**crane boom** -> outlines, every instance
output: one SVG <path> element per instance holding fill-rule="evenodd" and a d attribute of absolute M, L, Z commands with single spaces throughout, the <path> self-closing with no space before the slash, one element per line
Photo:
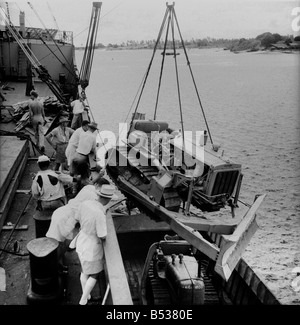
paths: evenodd
<path fill-rule="evenodd" d="M 88 86 L 90 77 L 92 64 L 94 53 L 98 29 L 100 14 L 102 2 L 93 2 L 93 8 L 91 16 L 89 31 L 87 40 L 84 54 L 80 72 L 79 76 L 80 80 L 80 84 L 83 89 L 83 90 Z"/>

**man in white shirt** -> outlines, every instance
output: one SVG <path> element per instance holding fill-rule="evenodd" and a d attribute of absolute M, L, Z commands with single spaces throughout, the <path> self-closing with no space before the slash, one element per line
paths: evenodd
<path fill-rule="evenodd" d="M 82 288 L 82 295 L 79 304 L 82 305 L 86 305 L 91 296 L 89 296 L 96 283 L 100 273 L 104 271 L 104 257 L 103 242 L 107 236 L 106 217 L 107 204 L 113 199 L 117 199 L 117 197 L 114 193 L 115 189 L 113 185 L 103 185 L 100 190 L 95 190 L 98 196 L 98 200 L 89 200 L 81 203 L 78 208 L 75 218 L 80 224 L 80 231 L 77 237 L 71 242 L 70 246 L 71 248 L 76 247 L 76 251 L 78 255 L 81 266 L 80 280 Z"/>
<path fill-rule="evenodd" d="M 80 135 L 88 130 L 88 126 L 89 122 L 88 120 L 84 120 L 80 128 L 76 129 L 69 140 L 69 142 L 65 152 L 67 158 L 67 162 L 69 167 L 70 173 L 71 176 L 72 174 L 73 176 L 74 172 L 72 169 L 72 163 L 77 147 L 78 147 Z"/>
<path fill-rule="evenodd" d="M 93 122 L 92 122 L 88 124 L 88 130 L 85 132 L 80 134 L 78 145 L 78 146 L 75 152 L 72 163 L 72 169 L 75 175 L 79 174 L 78 173 L 77 171 L 79 165 L 84 163 L 89 165 L 89 161 L 90 157 L 89 156 L 95 157 L 96 151 L 96 138 L 97 134 L 96 130 L 98 130 L 97 123 Z"/>
<path fill-rule="evenodd" d="M 80 124 L 82 120 L 87 120 L 88 118 L 87 112 L 87 108 L 84 102 L 86 98 L 86 97 L 83 91 L 78 99 L 77 99 L 71 102 L 70 104 L 72 108 L 73 116 L 71 124 L 71 128 L 75 130 L 80 127 Z"/>

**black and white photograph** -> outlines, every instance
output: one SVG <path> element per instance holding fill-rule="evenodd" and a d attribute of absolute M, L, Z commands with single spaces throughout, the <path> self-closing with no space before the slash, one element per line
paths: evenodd
<path fill-rule="evenodd" d="M 85 309 L 79 306 L 90 306 L 101 321 L 120 320 L 142 323 L 153 320 L 195 320 L 208 311 L 211 315 L 221 307 L 227 316 L 227 306 L 259 306 L 300 305 L 300 125 L 299 121 L 300 21 L 300 2 L 295 0 L 112 0 L 31 0 L 1 1 L 0 9 L 0 306 L 27 305 L 37 309 L 47 306 L 76 306 L 79 313 Z"/>

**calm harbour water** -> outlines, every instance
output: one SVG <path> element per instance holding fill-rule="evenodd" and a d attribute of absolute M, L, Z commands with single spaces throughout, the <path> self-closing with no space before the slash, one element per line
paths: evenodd
<path fill-rule="evenodd" d="M 288 274 L 293 267 L 300 265 L 300 206 L 299 202 L 300 194 L 299 182 L 300 178 L 299 160 L 300 156 L 299 89 L 299 73 L 300 55 L 296 54 L 264 52 L 244 53 L 236 54 L 220 49 L 199 50 L 195 49 L 187 51 L 214 144 L 219 143 L 226 156 L 235 162 L 242 164 L 244 177 L 240 197 L 244 201 L 251 203 L 256 193 L 267 193 L 267 197 L 259 210 L 258 219 L 259 228 L 245 254 L 254 268 L 267 282 L 277 295 L 283 295 L 283 288 L 290 279 Z M 150 61 L 152 54 L 151 50 L 126 50 L 122 51 L 95 51 L 93 66 L 90 83 L 86 91 L 93 116 L 101 130 L 110 130 L 118 132 L 118 122 L 128 122 L 134 109 L 133 102 Z M 177 55 L 183 115 L 185 130 L 202 130 L 206 128 L 183 52 Z M 172 125 L 180 129 L 180 118 L 173 56 L 167 56 L 163 75 L 157 119 L 166 120 Z M 145 89 L 138 110 L 153 118 L 161 60 L 161 56 L 159 51 L 155 57 Z M 282 298 L 283 303 L 295 303 L 293 294 L 290 290 Z M 77 61 L 79 67 L 83 52 L 78 50 Z"/>

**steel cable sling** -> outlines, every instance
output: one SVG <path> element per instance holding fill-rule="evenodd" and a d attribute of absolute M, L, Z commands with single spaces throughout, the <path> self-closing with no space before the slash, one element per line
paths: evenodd
<path fill-rule="evenodd" d="M 191 67 L 189 59 L 187 53 L 182 36 L 179 26 L 178 22 L 174 8 L 172 9 L 173 13 L 176 23 L 180 37 L 180 39 L 185 55 L 187 62 L 193 82 L 197 96 L 202 112 L 204 118 L 208 133 L 210 138 L 211 144 L 213 144 L 211 133 L 208 125 L 206 117 L 204 111 L 201 101 L 200 97 L 196 84 L 193 73 Z M 175 54 L 175 58 L 176 60 L 176 56 Z"/>
<path fill-rule="evenodd" d="M 159 82 L 157 93 L 157 96 L 155 106 L 154 116 L 154 120 L 156 120 L 156 116 L 157 110 L 158 102 L 160 91 L 162 77 L 164 65 L 165 58 L 166 48 L 168 37 L 169 28 L 170 24 L 171 17 L 169 14 L 167 28 L 165 38 L 163 54 L 161 66 Z"/>
<path fill-rule="evenodd" d="M 135 116 L 143 93 L 144 89 L 149 73 L 150 69 L 152 65 L 153 61 L 157 48 L 158 45 L 160 41 L 161 36 L 163 32 L 165 23 L 167 18 L 168 13 L 168 9 L 166 9 L 166 10 L 161 27 L 160 28 L 158 36 L 155 44 L 154 47 L 151 59 L 145 75 L 144 78 L 142 86 L 137 102 L 132 118 L 130 124 L 129 130 L 127 136 L 128 139 L 133 122 Z"/>
<path fill-rule="evenodd" d="M 182 109 L 180 91 L 179 83 L 178 70 L 176 55 L 175 41 L 174 34 L 174 17 L 173 19 L 174 11 L 174 5 L 168 5 L 167 3 L 167 8 L 165 14 L 159 33 L 153 52 L 147 72 L 145 76 L 143 84 L 135 110 L 132 118 L 128 134 L 129 135 L 133 122 L 133 120 L 137 111 L 142 94 L 144 89 L 155 54 L 167 19 L 168 18 L 167 28 L 166 33 L 163 52 L 163 56 L 162 60 L 158 87 L 156 101 L 155 105 L 154 120 L 156 119 L 157 108 L 160 91 L 162 76 L 165 59 L 168 36 L 170 24 L 171 22 L 172 37 L 172 41 L 174 54 L 175 64 L 176 75 L 177 89 L 180 112 L 182 131 L 183 143 L 183 147 L 185 146 L 184 129 Z"/>

